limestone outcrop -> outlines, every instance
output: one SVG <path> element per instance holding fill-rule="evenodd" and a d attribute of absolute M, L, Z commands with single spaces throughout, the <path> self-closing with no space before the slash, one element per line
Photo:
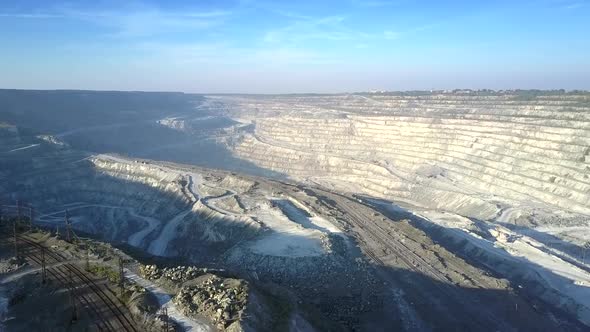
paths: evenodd
<path fill-rule="evenodd" d="M 481 219 L 491 219 L 497 216 L 504 204 L 537 204 L 583 214 L 590 214 L 590 95 L 542 95 L 526 99 L 519 95 L 503 94 L 492 96 L 477 96 L 450 94 L 435 94 L 419 96 L 392 96 L 378 95 L 345 95 L 301 97 L 287 96 L 268 98 L 230 98 L 227 102 L 234 107 L 233 115 L 251 120 L 255 124 L 253 133 L 245 133 L 234 147 L 235 154 L 262 167 L 300 179 L 333 186 L 341 190 L 363 192 L 377 197 L 411 201 L 419 205 L 446 210 Z"/>

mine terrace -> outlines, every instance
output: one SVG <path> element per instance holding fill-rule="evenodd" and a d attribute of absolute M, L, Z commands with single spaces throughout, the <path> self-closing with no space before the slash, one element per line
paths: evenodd
<path fill-rule="evenodd" d="M 170 93 L 0 90 L 0 199 L 2 223 L 0 300 L 10 299 L 11 306 L 0 305 L 0 316 L 8 330 L 23 331 L 38 325 L 6 318 L 37 306 L 28 288 L 44 301 L 55 301 L 39 283 L 42 251 L 55 293 L 75 296 L 80 318 L 100 330 L 161 330 L 163 326 L 194 331 L 351 330 L 373 331 L 387 325 L 388 330 L 537 331 L 586 331 L 590 326 L 590 93 L 547 91 L 435 91 L 358 93 L 323 95 L 201 95 Z M 42 313 L 59 321 L 68 305 L 54 305 L 56 312 Z M 117 292 L 119 261 L 126 286 Z M 15 260 L 13 236 L 22 251 Z"/>

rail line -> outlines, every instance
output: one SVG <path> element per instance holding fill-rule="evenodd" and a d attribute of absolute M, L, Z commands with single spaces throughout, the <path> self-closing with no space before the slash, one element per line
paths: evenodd
<path fill-rule="evenodd" d="M 317 188 L 311 189 L 328 197 L 338 197 L 338 206 L 344 212 L 371 237 L 394 254 L 406 265 L 413 271 L 419 274 L 427 275 L 440 282 L 432 284 L 443 296 L 453 299 L 465 308 L 469 308 L 470 304 L 466 303 L 465 299 L 461 298 L 462 295 L 452 292 L 447 288 L 444 287 L 440 284 L 447 284 L 451 282 L 446 276 L 417 254 L 399 240 L 399 235 L 396 234 L 394 239 L 385 238 L 374 229 L 375 228 L 383 234 L 388 234 L 389 232 L 376 223 L 366 223 L 367 218 L 359 213 L 354 207 L 350 206 L 351 198 L 335 193 Z M 366 248 L 365 253 L 378 264 L 382 266 L 388 266 L 370 248 Z M 502 324 L 503 328 L 510 330 L 510 327 L 499 321 L 486 309 L 483 317 L 488 321 Z M 482 322 L 477 324 L 483 327 L 490 327 Z M 415 265 L 412 260 L 419 263 Z"/>
<path fill-rule="evenodd" d="M 374 239 L 384 245 L 394 253 L 410 268 L 416 272 L 428 275 L 444 283 L 448 283 L 450 280 L 444 276 L 406 246 L 402 244 L 403 248 L 398 245 L 399 240 L 392 242 L 384 238 L 372 228 L 375 227 L 387 234 L 387 230 L 382 229 L 378 224 L 367 225 L 369 224 L 364 221 L 365 217 L 361 216 L 351 207 L 346 203 L 342 202 L 340 205 L 347 214 L 355 219 L 358 224 L 365 226 L 363 230 L 367 232 Z M 423 262 L 420 264 L 415 264 L 410 261 L 412 257 L 414 261 Z M 378 263 L 385 265 L 382 260 L 378 258 Z M 371 255 L 375 256 L 377 255 L 373 254 Z"/>
<path fill-rule="evenodd" d="M 119 306 L 109 295 L 79 268 L 75 264 L 67 263 L 68 259 L 61 254 L 54 251 L 20 234 L 16 234 L 18 241 L 40 250 L 45 250 L 45 262 L 51 264 L 47 259 L 53 259 L 55 263 L 65 263 L 47 269 L 47 273 L 52 276 L 59 282 L 75 294 L 80 303 L 90 310 L 95 319 L 93 322 L 100 331 L 117 331 L 138 332 L 134 325 L 124 313 Z M 114 326 L 109 319 L 105 319 L 101 313 L 101 311 L 88 295 L 87 296 L 76 290 L 80 287 L 74 287 L 71 276 L 74 276 L 91 291 L 95 298 L 106 307 L 107 311 L 117 320 L 120 326 Z M 36 251 L 29 250 L 22 253 L 37 264 L 42 265 L 42 259 Z M 12 208 L 16 211 L 16 206 L 8 206 L 4 205 L 4 215 L 6 215 L 6 208 Z M 107 288 L 113 296 L 117 295 L 109 288 Z M 27 206 L 22 206 L 23 209 L 27 209 Z"/>
<path fill-rule="evenodd" d="M 60 265 L 47 269 L 47 273 L 52 276 L 57 281 L 74 293 L 76 298 L 79 299 L 81 304 L 92 312 L 89 313 L 94 317 L 93 323 L 95 324 L 99 331 L 116 331 L 108 320 L 103 319 L 99 309 L 94 302 L 89 297 L 79 290 L 79 288 L 74 286 L 66 272 L 62 270 Z M 24 254 L 38 265 L 42 265 L 43 258 L 38 256 L 40 255 L 33 251 L 29 251 Z"/>
<path fill-rule="evenodd" d="M 62 266 L 67 269 L 68 273 L 71 273 L 77 277 L 81 281 L 88 286 L 91 291 L 95 294 L 108 309 L 118 321 L 120 326 L 124 331 L 133 332 L 137 332 L 137 330 L 127 316 L 124 314 L 119 305 L 117 305 L 109 295 L 105 293 L 103 289 L 97 285 L 95 281 L 89 277 L 75 265 L 69 263 Z M 55 262 L 62 262 L 68 260 L 61 254 L 53 251 L 36 242 L 29 239 L 21 235 L 17 235 L 18 239 L 23 242 L 41 249 L 45 249 L 47 255 L 55 260 Z M 114 329 L 114 331 L 122 331 L 118 330 Z"/>

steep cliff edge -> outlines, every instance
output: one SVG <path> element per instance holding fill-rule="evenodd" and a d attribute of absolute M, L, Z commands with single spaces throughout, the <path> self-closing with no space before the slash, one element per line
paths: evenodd
<path fill-rule="evenodd" d="M 295 178 L 333 186 L 339 190 L 363 192 L 377 197 L 409 201 L 417 205 L 445 210 L 480 219 L 489 220 L 499 216 L 506 205 L 538 205 L 586 215 L 590 214 L 590 156 L 590 97 L 573 95 L 540 96 L 527 100 L 512 95 L 482 96 L 432 95 L 426 96 L 341 95 L 337 96 L 256 98 L 231 99 L 238 115 L 244 117 L 251 114 L 255 132 L 244 134 L 234 150 L 237 155 L 262 167 L 290 175 Z"/>

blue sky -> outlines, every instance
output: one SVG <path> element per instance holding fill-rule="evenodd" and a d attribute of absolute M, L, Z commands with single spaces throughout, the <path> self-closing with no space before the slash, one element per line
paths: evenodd
<path fill-rule="evenodd" d="M 356 0 L 324 1 L 191 1 L 187 0 L 165 1 L 78 1 L 23 0 L 0 2 L 0 88 L 56 89 L 61 88 L 79 89 L 263 93 L 364 91 L 374 89 L 395 90 L 465 88 L 545 88 L 590 89 L 590 0 L 486 1 Z"/>

